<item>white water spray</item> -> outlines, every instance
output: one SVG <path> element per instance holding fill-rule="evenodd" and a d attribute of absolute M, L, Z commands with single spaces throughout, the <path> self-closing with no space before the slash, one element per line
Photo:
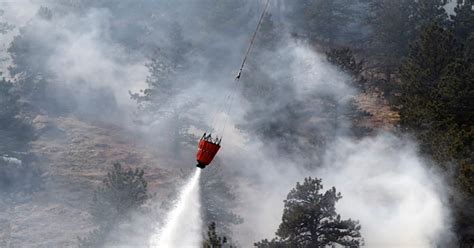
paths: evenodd
<path fill-rule="evenodd" d="M 201 169 L 197 168 L 195 173 L 188 183 L 183 188 L 180 194 L 177 202 L 173 209 L 169 212 L 165 223 L 162 228 L 157 228 L 155 234 L 153 234 L 150 240 L 150 247 L 154 248 L 157 247 L 175 248 L 188 247 L 200 247 L 202 239 L 201 232 L 202 222 L 200 214 L 199 180 L 201 172 Z"/>

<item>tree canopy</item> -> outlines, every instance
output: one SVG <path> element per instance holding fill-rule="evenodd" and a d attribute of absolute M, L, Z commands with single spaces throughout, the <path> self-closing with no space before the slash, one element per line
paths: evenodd
<path fill-rule="evenodd" d="M 474 108 L 472 102 L 474 98 L 474 57 L 472 51 L 473 40 L 469 38 L 463 39 L 466 35 L 455 29 L 447 29 L 435 23 L 426 28 L 412 46 L 409 54 L 401 70 L 400 115 L 402 128 L 412 133 L 420 142 L 422 151 L 434 159 L 444 170 L 454 174 L 453 180 L 457 189 L 465 196 L 454 203 L 457 221 L 456 226 L 461 242 L 467 244 L 472 243 L 472 236 L 466 229 L 472 219 L 469 215 L 469 209 L 465 208 L 465 202 L 471 202 L 474 196 L 474 163 L 473 159 L 474 121 Z"/>
<path fill-rule="evenodd" d="M 254 244 L 258 248 L 291 247 L 310 247 L 314 248 L 337 244 L 348 247 L 359 247 L 363 242 L 360 232 L 361 228 L 358 222 L 350 219 L 344 220 L 336 211 L 335 203 L 342 198 L 341 193 L 337 192 L 334 187 L 323 193 L 322 179 L 313 178 L 309 177 L 304 179 L 303 183 L 297 183 L 295 188 L 291 190 L 284 202 L 284 209 L 281 223 L 276 233 L 277 237 L 270 241 L 266 239 Z"/>
<path fill-rule="evenodd" d="M 369 46 L 368 49 L 370 54 L 385 74 L 387 79 L 390 80 L 391 75 L 396 73 L 402 61 L 403 57 L 407 55 L 410 44 L 424 27 L 434 21 L 443 22 L 447 21 L 447 15 L 444 9 L 445 0 L 423 0 L 419 1 L 407 0 L 394 1 L 388 0 L 361 0 L 368 4 L 368 8 L 366 20 L 371 32 L 368 42 Z"/>
<path fill-rule="evenodd" d="M 146 180 L 144 178 L 144 169 L 136 169 L 134 170 L 130 168 L 126 169 L 122 167 L 120 163 L 114 163 L 101 185 L 94 193 L 93 199 L 90 212 L 99 228 L 90 232 L 88 236 L 83 238 L 79 238 L 79 247 L 101 247 L 106 241 L 107 234 L 121 222 L 128 219 L 130 212 L 139 210 L 144 203 L 149 198 Z"/>
<path fill-rule="evenodd" d="M 474 96 L 474 68 L 473 64 L 474 58 L 469 52 L 470 47 L 456 39 L 453 32 L 444 28 L 434 23 L 424 31 L 413 45 L 406 61 L 402 68 L 402 74 L 400 104 L 401 123 L 403 127 L 412 132 L 422 141 L 422 150 L 432 156 L 438 161 L 445 165 L 456 160 L 461 163 L 459 178 L 463 184 L 463 189 L 469 192 L 473 192 L 474 178 L 472 172 L 462 171 L 473 166 L 471 157 L 473 148 L 472 141 L 474 137 L 474 109 L 472 103 Z"/>
<path fill-rule="evenodd" d="M 134 170 L 130 168 L 126 169 L 122 168 L 121 163 L 114 163 L 114 164 L 111 170 L 103 181 L 102 185 L 95 191 L 91 208 L 91 213 L 98 222 L 107 221 L 113 221 L 117 219 L 124 218 L 130 211 L 138 208 L 148 199 L 147 188 L 147 183 L 144 177 L 144 171 L 141 169 L 136 169 Z"/>
<path fill-rule="evenodd" d="M 328 45 L 336 41 L 346 30 L 349 25 L 356 17 L 354 6 L 358 1 L 344 0 L 297 0 L 290 4 L 291 8 L 288 12 L 288 16 L 292 23 L 293 27 L 293 32 L 295 32 L 299 35 L 307 36 L 308 38 Z"/>
<path fill-rule="evenodd" d="M 226 236 L 219 236 L 216 230 L 216 224 L 217 223 L 213 222 L 208 226 L 207 236 L 203 242 L 203 248 L 226 248 L 224 247 L 232 248 L 234 247 L 229 241 Z"/>

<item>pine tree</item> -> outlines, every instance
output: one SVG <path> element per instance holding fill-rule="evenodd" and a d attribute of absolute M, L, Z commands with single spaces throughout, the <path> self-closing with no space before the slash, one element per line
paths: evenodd
<path fill-rule="evenodd" d="M 173 23 L 169 31 L 170 35 L 169 36 L 171 46 L 166 49 L 156 49 L 146 66 L 148 68 L 149 74 L 146 81 L 148 87 L 139 93 L 131 93 L 131 97 L 139 103 L 147 106 L 142 106 L 148 110 L 154 112 L 169 108 L 169 102 L 186 87 L 186 81 L 178 75 L 188 67 L 186 57 L 191 50 L 191 46 L 188 41 L 184 38 L 181 26 L 177 23 Z"/>
<path fill-rule="evenodd" d="M 230 244 L 226 236 L 219 236 L 216 230 L 216 222 L 211 222 L 213 223 L 209 224 L 207 233 L 207 237 L 203 242 L 203 248 L 226 248 L 224 247 L 231 248 L 235 247 L 231 244 Z"/>
<path fill-rule="evenodd" d="M 457 0 L 457 4 L 454 9 L 454 13 L 451 17 L 451 24 L 453 28 L 455 34 L 458 39 L 466 41 L 473 34 L 474 30 L 474 0 Z"/>
<path fill-rule="evenodd" d="M 114 164 L 111 170 L 103 181 L 103 185 L 95 191 L 91 208 L 91 213 L 97 223 L 107 223 L 111 221 L 113 222 L 117 220 L 125 218 L 130 211 L 138 208 L 148 199 L 147 188 L 147 183 L 144 177 L 144 171 L 141 169 L 123 169 L 120 163 L 114 163 Z"/>
<path fill-rule="evenodd" d="M 19 96 L 14 93 L 13 83 L 9 81 L 4 78 L 0 79 L 0 129 L 6 128 L 12 125 L 15 121 L 15 117 L 19 112 L 19 108 L 18 104 Z"/>
<path fill-rule="evenodd" d="M 34 131 L 32 127 L 25 119 L 22 115 L 21 107 L 19 102 L 20 98 L 19 94 L 16 92 L 15 85 L 7 79 L 3 78 L 0 81 L 0 154 L 10 154 L 14 151 L 21 151 L 27 148 L 28 142 L 35 138 Z"/>
<path fill-rule="evenodd" d="M 79 247 L 88 247 L 92 248 L 101 247 L 107 241 L 107 236 L 113 228 L 129 218 L 131 212 L 139 210 L 149 197 L 147 189 L 147 183 L 144 177 L 144 171 L 141 169 L 132 170 L 131 168 L 127 169 L 122 168 L 121 163 L 115 163 L 100 186 L 94 193 L 93 199 L 90 212 L 98 228 L 92 231 L 85 237 L 78 237 Z"/>
<path fill-rule="evenodd" d="M 406 62 L 402 68 L 402 75 L 400 105 L 401 126 L 413 131 L 422 142 L 422 150 L 441 162 L 447 162 L 453 159 L 459 159 L 464 156 L 468 156 L 467 151 L 461 151 L 469 148 L 469 139 L 464 139 L 470 136 L 470 123 L 474 121 L 472 105 L 468 99 L 472 99 L 473 90 L 472 71 L 472 63 L 465 57 L 463 52 L 467 47 L 463 48 L 455 38 L 452 32 L 444 29 L 436 24 L 432 24 L 420 36 L 419 40 L 413 45 Z"/>
<path fill-rule="evenodd" d="M 402 68 L 401 92 L 400 101 L 400 114 L 402 127 L 411 132 L 421 141 L 421 147 L 423 152 L 429 155 L 444 168 L 448 171 L 455 172 L 454 181 L 459 191 L 463 193 L 463 199 L 458 199 L 453 203 L 455 207 L 456 225 L 455 229 L 460 238 L 460 244 L 464 247 L 472 246 L 473 235 L 467 231 L 473 217 L 465 207 L 466 202 L 470 202 L 474 197 L 474 164 L 473 157 L 474 143 L 474 108 L 472 104 L 474 97 L 474 57 L 472 51 L 472 41 L 456 39 L 453 31 L 447 30 L 434 23 L 424 31 L 413 45 L 406 61 Z"/>
<path fill-rule="evenodd" d="M 49 43 L 43 41 L 37 29 L 43 24 L 52 24 L 52 14 L 51 10 L 45 7 L 41 7 L 34 18 L 24 26 L 19 29 L 19 34 L 14 37 L 7 50 L 13 63 L 8 67 L 10 75 L 16 79 L 16 88 L 23 101 L 31 110 L 30 112 L 39 112 L 54 109 L 63 111 L 70 107 L 63 104 L 59 104 L 53 100 L 51 96 L 54 91 L 48 88 L 50 82 L 52 78 L 51 71 L 48 67 L 48 63 L 43 62 L 49 60 L 54 51 L 55 47 Z"/>
<path fill-rule="evenodd" d="M 427 25 L 435 21 L 442 23 L 447 22 L 447 15 L 444 10 L 445 0 L 419 0 L 421 1 L 405 0 L 396 1 L 388 0 L 364 0 L 368 5 L 367 23 L 372 30 L 372 34 L 368 41 L 369 47 L 369 53 L 377 62 L 380 68 L 385 74 L 387 81 L 391 81 L 391 76 L 397 72 L 402 60 L 408 53 L 410 43 L 415 40 L 421 30 Z"/>
<path fill-rule="evenodd" d="M 446 26 L 448 21 L 448 16 L 444 7 L 449 0 L 418 0 L 416 2 L 414 16 L 415 22 L 416 24 L 415 29 L 420 32 L 429 25 L 434 22 L 441 24 L 442 26 Z"/>
<path fill-rule="evenodd" d="M 293 27 L 293 32 L 306 36 L 311 40 L 326 44 L 332 44 L 344 32 L 346 27 L 351 23 L 355 17 L 355 12 L 353 7 L 358 1 L 344 0 L 298 0 L 293 3 L 288 15 Z"/>
<path fill-rule="evenodd" d="M 435 118 L 442 118 L 435 108 L 437 105 L 430 104 L 438 98 L 434 91 L 444 74 L 446 67 L 455 61 L 456 57 L 460 52 L 459 47 L 452 33 L 444 29 L 436 24 L 434 24 L 429 27 L 421 34 L 419 39 L 413 46 L 402 68 L 401 77 L 402 77 L 401 88 L 402 94 L 400 98 L 401 102 L 400 115 L 401 113 L 401 125 L 415 127 L 420 131 L 427 129 L 428 125 L 432 126 L 432 120 Z"/>
<path fill-rule="evenodd" d="M 313 179 L 310 177 L 305 179 L 302 185 L 298 182 L 295 188 L 291 190 L 286 199 L 281 223 L 276 233 L 277 237 L 271 241 L 263 240 L 255 244 L 256 247 L 264 248 L 283 247 L 304 247 L 321 248 L 338 244 L 347 247 L 359 247 L 363 242 L 360 232 L 361 227 L 358 222 L 350 219 L 346 220 L 341 219 L 340 215 L 336 213 L 335 205 L 342 197 L 334 187 L 323 193 L 323 186 L 320 179 Z"/>

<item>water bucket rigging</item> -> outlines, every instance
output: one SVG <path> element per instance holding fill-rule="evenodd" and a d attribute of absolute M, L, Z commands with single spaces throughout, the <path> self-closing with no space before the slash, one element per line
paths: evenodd
<path fill-rule="evenodd" d="M 227 125 L 228 120 L 228 116 L 232 107 L 236 89 L 235 90 L 236 86 L 240 79 L 245 65 L 248 58 L 250 54 L 254 43 L 255 43 L 256 37 L 266 13 L 270 0 L 267 0 L 265 4 L 259 19 L 255 30 L 251 38 L 250 42 L 243 59 L 237 75 L 235 78 L 235 83 L 231 90 L 229 94 L 225 99 L 226 103 L 221 106 L 226 109 L 227 109 L 227 113 L 224 118 L 223 125 L 221 133 L 223 134 Z M 217 137 L 213 138 L 211 134 L 204 133 L 204 134 L 199 141 L 196 155 L 196 159 L 198 164 L 196 166 L 200 168 L 204 168 L 211 163 L 213 159 L 219 150 L 222 137 L 220 138 Z M 213 122 L 216 121 L 216 117 L 219 112 L 216 112 L 212 119 L 212 127 L 215 127 L 217 124 Z"/>

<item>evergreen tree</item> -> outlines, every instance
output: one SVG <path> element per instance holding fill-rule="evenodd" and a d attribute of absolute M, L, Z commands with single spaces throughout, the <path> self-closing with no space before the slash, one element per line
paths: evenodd
<path fill-rule="evenodd" d="M 405 63 L 402 68 L 401 78 L 402 76 L 401 91 L 402 89 L 401 103 L 401 107 L 400 111 L 402 116 L 401 124 L 406 125 L 414 123 L 420 124 L 419 129 L 423 129 L 432 123 L 427 119 L 439 115 L 433 112 L 426 100 L 433 101 L 432 97 L 434 88 L 438 86 L 447 66 L 455 61 L 457 53 L 459 55 L 459 47 L 452 33 L 444 29 L 438 25 L 434 24 L 429 27 L 420 36 L 419 40 L 415 42 Z M 418 111 L 423 108 L 425 111 Z M 426 110 L 431 110 L 429 113 Z"/>
<path fill-rule="evenodd" d="M 420 36 L 419 40 L 414 44 L 406 61 L 402 68 L 402 74 L 400 105 L 401 125 L 416 132 L 417 136 L 426 144 L 424 151 L 433 155 L 442 161 L 446 161 L 450 156 L 440 149 L 439 152 L 434 152 L 436 145 L 432 143 L 434 137 L 441 137 L 437 135 L 432 136 L 436 130 L 448 130 L 455 127 L 450 125 L 449 120 L 457 115 L 461 117 L 459 112 L 451 108 L 457 108 L 454 103 L 450 105 L 449 109 L 447 104 L 457 98 L 462 97 L 462 93 L 467 91 L 458 91 L 448 90 L 452 87 L 456 87 L 459 77 L 455 75 L 448 76 L 455 67 L 459 66 L 457 58 L 461 53 L 459 45 L 450 31 L 444 29 L 438 25 L 434 24 L 427 28 Z M 444 143 L 441 139 L 439 143 Z M 454 92 L 457 96 L 452 95 Z"/>
<path fill-rule="evenodd" d="M 414 2 L 416 2 L 414 16 L 415 21 L 416 25 L 415 28 L 419 34 L 420 32 L 429 25 L 435 21 L 443 26 L 447 26 L 448 16 L 444 7 L 448 2 L 450 0 L 419 0 Z"/>
<path fill-rule="evenodd" d="M 419 0 L 421 1 L 405 0 L 396 1 L 388 0 L 364 0 L 368 5 L 367 23 L 371 29 L 372 34 L 368 41 L 369 47 L 369 53 L 379 66 L 379 67 L 385 75 L 387 81 L 391 81 L 391 76 L 396 73 L 403 59 L 407 54 L 409 49 L 409 45 L 417 36 L 423 27 L 434 21 L 441 23 L 447 22 L 447 14 L 445 13 L 444 6 L 447 0 Z"/>
<path fill-rule="evenodd" d="M 57 90 L 57 86 L 50 85 L 53 79 L 52 73 L 48 63 L 44 62 L 49 60 L 57 48 L 51 43 L 64 37 L 58 31 L 48 35 L 53 40 L 46 43 L 43 37 L 44 33 L 39 32 L 38 30 L 55 30 L 49 28 L 54 25 L 52 11 L 45 7 L 41 7 L 34 18 L 24 26 L 19 29 L 19 33 L 14 37 L 7 50 L 12 60 L 11 66 L 8 67 L 10 75 L 16 79 L 16 88 L 22 100 L 29 110 L 30 114 L 34 114 L 42 112 L 54 113 L 70 111 L 74 102 L 71 98 L 66 104 L 59 104 L 56 98 L 59 94 Z"/>
<path fill-rule="evenodd" d="M 293 32 L 307 36 L 311 40 L 320 42 L 324 44 L 332 44 L 344 32 L 346 27 L 354 20 L 355 16 L 354 6 L 358 1 L 346 0 L 296 0 L 291 6 L 288 15 L 293 27 Z"/>
<path fill-rule="evenodd" d="M 18 105 L 19 96 L 13 92 L 14 88 L 12 83 L 4 78 L 0 79 L 0 128 L 6 128 L 12 125 L 15 121 L 15 116 L 19 114 L 19 103 Z"/>
<path fill-rule="evenodd" d="M 369 45 L 369 52 L 379 64 L 380 68 L 385 74 L 387 80 L 389 81 L 392 74 L 396 72 L 396 69 L 399 65 L 400 60 L 406 53 L 409 44 L 415 34 L 413 29 L 414 23 L 412 15 L 415 8 L 415 1 L 409 0 L 392 1 L 390 0 L 369 0 L 367 22 L 371 30 L 372 34 L 368 41 Z"/>
<path fill-rule="evenodd" d="M 473 34 L 474 30 L 474 0 L 457 0 L 457 4 L 454 10 L 454 15 L 451 15 L 451 21 L 453 29 L 455 34 L 458 39 L 466 41 Z"/>
<path fill-rule="evenodd" d="M 262 248 L 286 248 L 301 247 L 296 244 L 297 243 L 284 242 L 275 238 L 271 240 L 265 239 L 254 244 L 255 247 Z"/>
<path fill-rule="evenodd" d="M 131 168 L 127 169 L 122 168 L 121 163 L 115 163 L 103 181 L 101 186 L 95 191 L 90 212 L 95 221 L 98 225 L 98 228 L 90 232 L 88 236 L 82 238 L 78 237 L 79 247 L 100 247 L 107 241 L 107 236 L 113 228 L 128 218 L 130 213 L 133 211 L 139 210 L 144 203 L 149 198 L 147 190 L 147 183 L 144 177 L 144 171 L 141 169 L 132 170 Z"/>
<path fill-rule="evenodd" d="M 234 247 L 229 242 L 226 236 L 219 236 L 217 232 L 216 231 L 216 224 L 217 223 L 213 222 L 208 226 L 207 237 L 203 242 L 203 248 L 223 248 L 227 247 L 230 248 Z"/>
<path fill-rule="evenodd" d="M 455 171 L 455 182 L 459 190 L 464 193 L 465 199 L 472 199 L 474 195 L 474 164 L 473 157 L 474 143 L 474 109 L 472 102 L 474 95 L 474 57 L 472 51 L 472 41 L 463 41 L 461 34 L 457 40 L 454 32 L 445 29 L 437 24 L 433 24 L 422 32 L 419 38 L 413 45 L 401 72 L 400 121 L 402 128 L 412 132 L 421 142 L 422 151 L 431 156 L 442 166 L 449 166 L 453 168 L 444 168 L 450 172 Z M 470 244 L 468 240 L 474 238 L 466 230 L 469 220 L 472 224 L 472 217 L 469 217 L 469 210 L 465 209 L 463 200 L 458 200 L 453 204 L 458 206 L 456 210 L 457 223 L 456 228 L 462 243 Z"/>
<path fill-rule="evenodd" d="M 147 183 L 144 177 L 144 171 L 141 169 L 132 170 L 131 168 L 127 169 L 122 168 L 121 163 L 115 163 L 103 182 L 102 186 L 95 191 L 91 208 L 91 213 L 97 223 L 114 221 L 125 218 L 130 211 L 137 209 L 148 199 L 147 188 Z"/>
<path fill-rule="evenodd" d="M 170 34 L 169 39 L 170 46 L 165 49 L 157 49 L 153 54 L 146 66 L 148 68 L 149 74 L 146 80 L 148 87 L 140 92 L 143 94 L 131 93 L 131 98 L 142 104 L 150 111 L 159 111 L 167 107 L 170 101 L 185 87 L 186 80 L 180 77 L 179 78 L 180 73 L 188 67 L 185 59 L 191 49 L 190 43 L 186 41 L 183 35 L 181 26 L 174 22 L 169 31 Z"/>
<path fill-rule="evenodd" d="M 0 81 L 0 154 L 10 154 L 14 151 L 23 151 L 27 146 L 28 142 L 34 139 L 34 134 L 33 129 L 31 126 L 22 115 L 20 101 L 20 95 L 16 92 L 14 84 L 3 77 Z"/>
<path fill-rule="evenodd" d="M 335 207 L 336 202 L 342 198 L 341 194 L 337 192 L 334 187 L 322 193 L 323 186 L 320 179 L 313 179 L 309 177 L 305 179 L 302 185 L 298 182 L 295 188 L 291 190 L 286 199 L 281 223 L 276 233 L 277 237 L 271 241 L 263 240 L 255 244 L 256 247 L 264 248 L 277 247 L 304 247 L 321 248 L 337 244 L 348 247 L 359 247 L 363 243 L 360 232 L 361 227 L 358 222 L 350 219 L 346 220 L 342 220 L 339 214 L 337 214 Z"/>

